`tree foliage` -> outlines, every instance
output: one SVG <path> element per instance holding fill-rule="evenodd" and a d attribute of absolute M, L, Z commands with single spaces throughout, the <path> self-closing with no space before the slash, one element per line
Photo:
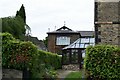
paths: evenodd
<path fill-rule="evenodd" d="M 24 26 L 25 26 L 25 23 L 24 23 L 22 18 L 18 16 L 19 17 L 8 17 L 2 18 L 2 31 L 4 32 L 8 32 L 12 34 L 15 38 L 22 39 L 24 37 L 26 30 Z"/>
<path fill-rule="evenodd" d="M 23 4 L 22 5 L 19 11 L 18 12 L 17 10 L 16 17 L 19 16 L 23 19 L 24 23 L 26 23 L 26 17 L 25 8 Z"/>
<path fill-rule="evenodd" d="M 15 38 L 22 40 L 24 40 L 25 34 L 30 35 L 31 31 L 30 27 L 26 24 L 26 16 L 25 9 L 23 5 L 23 3 L 19 11 L 18 10 L 15 17 L 8 17 L 2 18 L 2 31 L 5 32 L 11 33 Z"/>
<path fill-rule="evenodd" d="M 48 37 L 44 38 L 46 39 L 43 39 L 43 41 L 46 47 L 48 46 Z"/>
<path fill-rule="evenodd" d="M 26 20 L 26 14 L 24 5 L 22 3 L 22 5 L 19 11 L 16 12 L 16 17 L 20 16 L 23 20 L 25 24 L 26 34 L 26 36 L 29 36 L 31 33 L 31 28 L 27 25 Z"/>

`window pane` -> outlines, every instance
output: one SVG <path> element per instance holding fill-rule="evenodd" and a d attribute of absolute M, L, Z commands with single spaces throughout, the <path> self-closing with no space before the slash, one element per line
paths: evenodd
<path fill-rule="evenodd" d="M 80 48 L 80 44 L 75 44 L 75 48 Z"/>
<path fill-rule="evenodd" d="M 80 44 L 80 48 L 84 48 L 84 44 Z"/>
<path fill-rule="evenodd" d="M 85 50 L 82 50 L 82 57 L 85 57 Z"/>
<path fill-rule="evenodd" d="M 89 45 L 90 44 L 85 44 L 85 48 L 87 48 Z"/>
<path fill-rule="evenodd" d="M 61 37 L 57 37 L 56 41 L 56 45 L 69 45 L 70 43 L 70 37 L 62 36 Z"/>
<path fill-rule="evenodd" d="M 95 43 L 95 39 L 94 38 L 90 38 L 90 43 Z"/>
<path fill-rule="evenodd" d="M 81 43 L 89 43 L 89 38 L 81 38 Z"/>

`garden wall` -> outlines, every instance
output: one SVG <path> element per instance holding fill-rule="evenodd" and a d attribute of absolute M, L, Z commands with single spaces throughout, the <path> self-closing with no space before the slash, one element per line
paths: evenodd
<path fill-rule="evenodd" d="M 22 80 L 23 75 L 22 71 L 17 70 L 13 69 L 2 69 L 3 74 L 1 75 L 3 75 L 2 80 L 6 80 L 12 78 L 19 80 Z"/>

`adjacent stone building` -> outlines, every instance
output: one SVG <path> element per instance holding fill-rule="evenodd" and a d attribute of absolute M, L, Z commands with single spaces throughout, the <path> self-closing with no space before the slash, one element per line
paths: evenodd
<path fill-rule="evenodd" d="M 116 45 L 120 46 L 120 0 L 96 0 L 95 5 L 95 42 L 98 44 L 107 44 Z"/>

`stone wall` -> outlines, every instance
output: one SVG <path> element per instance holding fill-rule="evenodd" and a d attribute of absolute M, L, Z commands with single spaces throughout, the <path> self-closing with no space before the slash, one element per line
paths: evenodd
<path fill-rule="evenodd" d="M 3 74 L 2 80 L 22 80 L 23 74 L 23 72 L 18 70 L 12 69 L 2 69 L 2 73 L 3 71 L 2 76 Z"/>
<path fill-rule="evenodd" d="M 118 21 L 119 19 L 119 2 L 98 2 L 97 5 L 98 6 L 97 9 L 97 14 L 98 12 L 97 16 L 97 20 L 100 21 L 104 22 L 105 20 L 105 22 L 108 21 Z"/>
<path fill-rule="evenodd" d="M 118 34 L 119 30 L 118 32 L 119 28 L 118 30 L 119 26 L 120 25 L 116 24 L 111 25 L 109 24 L 105 25 L 107 24 L 103 24 L 99 27 L 98 31 L 99 30 L 98 38 L 101 39 L 100 44 L 102 43 L 103 44 L 109 44 L 114 45 L 118 45 L 119 41 Z"/>
<path fill-rule="evenodd" d="M 98 23 L 100 24 L 95 24 L 95 31 L 96 43 L 101 44 L 109 44 L 116 45 L 120 46 L 120 25 L 118 24 L 102 24 Z M 95 2 L 95 22 L 119 22 L 120 20 L 120 2 Z"/>
<path fill-rule="evenodd" d="M 77 71 L 81 70 L 79 68 L 79 64 L 70 64 L 68 65 L 63 65 L 62 68 L 64 70 L 68 70 Z"/>

